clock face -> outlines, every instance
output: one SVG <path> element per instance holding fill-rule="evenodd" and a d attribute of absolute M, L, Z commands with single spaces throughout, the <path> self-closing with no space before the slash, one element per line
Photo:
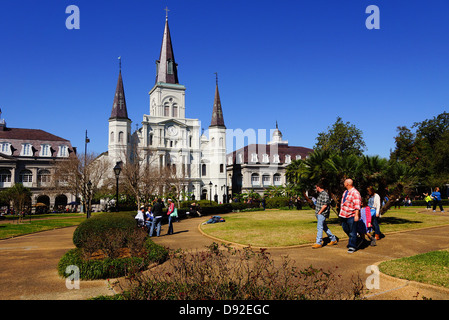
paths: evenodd
<path fill-rule="evenodd" d="M 168 129 L 168 133 L 173 136 L 177 135 L 178 129 L 174 126 L 169 126 Z"/>

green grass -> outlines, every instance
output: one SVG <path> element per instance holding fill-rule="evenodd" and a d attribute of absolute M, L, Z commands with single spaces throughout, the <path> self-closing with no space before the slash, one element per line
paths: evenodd
<path fill-rule="evenodd" d="M 279 210 L 271 209 L 271 210 L 251 212 L 234 213 L 224 215 L 226 222 L 222 223 L 210 224 L 201 226 L 202 231 L 211 236 L 231 242 L 258 247 L 274 247 L 298 245 L 302 244 L 313 243 L 316 237 L 316 218 L 313 210 Z M 429 214 L 424 208 L 413 207 L 411 208 L 405 208 L 389 210 L 381 219 L 380 228 L 383 233 L 414 229 L 449 224 L 449 215 L 438 214 L 434 215 Z M 333 234 L 342 239 L 347 237 L 340 226 L 339 221 L 335 213 L 331 212 L 330 218 L 326 221 Z"/>
<path fill-rule="evenodd" d="M 85 215 L 76 214 L 78 215 L 63 216 L 59 215 L 46 215 L 38 217 L 33 215 L 30 222 L 29 215 L 24 219 L 22 223 L 18 223 L 17 218 L 13 221 L 4 221 L 0 223 L 0 239 L 4 239 L 32 233 L 37 232 L 78 225 L 87 218 Z"/>
<path fill-rule="evenodd" d="M 381 263 L 379 266 L 380 271 L 391 276 L 400 278 L 449 288 L 449 278 L 448 274 L 449 270 L 449 250 L 442 250 L 440 251 L 434 251 L 409 257 L 392 260 Z"/>

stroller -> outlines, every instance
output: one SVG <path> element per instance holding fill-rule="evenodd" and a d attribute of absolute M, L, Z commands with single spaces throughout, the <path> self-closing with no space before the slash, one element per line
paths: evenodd
<path fill-rule="evenodd" d="M 362 207 L 360 211 L 361 214 L 361 218 L 358 222 L 358 227 L 357 225 L 359 235 L 362 240 L 359 244 L 363 243 L 363 240 L 367 240 L 370 244 L 372 246 L 376 246 L 376 242 L 375 237 L 374 237 L 369 233 L 373 231 L 372 221 L 372 217 L 376 214 L 376 210 L 373 208 L 371 208 L 368 206 L 364 207 Z M 367 237 L 368 239 L 364 238 Z"/>

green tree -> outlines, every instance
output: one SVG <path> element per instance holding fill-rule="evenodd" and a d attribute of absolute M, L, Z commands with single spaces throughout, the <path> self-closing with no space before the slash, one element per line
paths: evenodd
<path fill-rule="evenodd" d="M 447 160 L 449 156 L 449 150 L 447 147 L 449 144 L 449 113 L 444 112 L 433 118 L 414 123 L 412 127 L 408 128 L 404 126 L 398 127 L 398 134 L 395 138 L 395 148 L 390 155 L 391 159 L 405 164 L 414 167 L 417 171 L 420 183 L 424 185 L 441 185 L 449 180 L 449 163 Z"/>
<path fill-rule="evenodd" d="M 351 154 L 362 155 L 366 149 L 366 145 L 363 139 L 363 134 L 361 130 L 357 128 L 349 122 L 344 123 L 341 117 L 337 117 L 336 121 L 326 132 L 322 132 L 318 134 L 316 146 L 314 146 L 314 150 L 320 150 L 333 152 L 338 154 L 347 155 Z"/>
<path fill-rule="evenodd" d="M 339 211 L 341 197 L 345 190 L 344 185 L 344 181 L 349 178 L 353 180 L 357 188 L 363 196 L 367 195 L 367 188 L 373 186 L 382 199 L 387 195 L 389 200 L 382 209 L 382 213 L 387 212 L 394 200 L 414 186 L 416 182 L 416 171 L 412 168 L 402 163 L 381 158 L 377 156 L 363 156 L 352 154 L 346 156 L 333 152 L 319 150 L 313 152 L 308 158 L 294 161 L 287 167 L 286 173 L 287 181 L 295 185 L 302 191 L 304 196 L 309 203 L 313 205 L 306 192 L 314 190 L 314 186 L 319 182 L 323 183 L 330 196 L 334 201 L 336 205 L 336 211 L 337 215 Z"/>
<path fill-rule="evenodd" d="M 16 183 L 11 187 L 1 192 L 0 196 L 3 201 L 12 202 L 15 213 L 19 213 L 30 208 L 31 202 L 31 191 L 20 183 Z"/>

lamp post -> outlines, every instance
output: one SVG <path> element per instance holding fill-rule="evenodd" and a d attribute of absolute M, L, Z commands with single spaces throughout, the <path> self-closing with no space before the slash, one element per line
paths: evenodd
<path fill-rule="evenodd" d="M 210 191 L 210 205 L 212 201 L 212 187 L 213 183 L 211 182 L 209 183 Z"/>
<path fill-rule="evenodd" d="M 116 212 L 118 212 L 119 211 L 118 207 L 119 197 L 119 177 L 122 169 L 121 166 L 122 162 L 120 161 L 121 162 L 117 162 L 115 167 L 113 169 L 115 174 L 116 180 Z"/>
<path fill-rule="evenodd" d="M 92 195 L 91 194 L 92 182 L 89 180 L 87 184 L 87 202 L 86 204 L 87 208 L 86 210 L 87 214 L 87 219 L 89 219 L 91 215 L 91 199 Z"/>

